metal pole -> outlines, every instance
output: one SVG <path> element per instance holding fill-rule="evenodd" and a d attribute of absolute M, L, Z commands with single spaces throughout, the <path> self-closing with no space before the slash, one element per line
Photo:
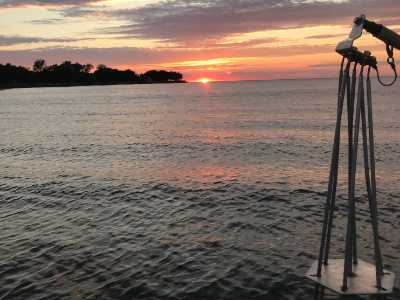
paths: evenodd
<path fill-rule="evenodd" d="M 348 159 L 348 194 L 350 199 L 350 182 L 349 177 L 350 179 L 352 173 L 353 145 L 353 127 L 354 107 L 354 103 L 356 91 L 357 75 L 357 63 L 355 63 L 352 74 L 352 78 L 351 87 L 350 97 L 348 100 Z M 356 230 L 356 223 L 355 208 L 354 206 L 353 215 L 353 263 L 356 264 L 358 263 L 357 247 Z M 355 200 L 353 203 L 355 204 Z"/>
<path fill-rule="evenodd" d="M 332 193 L 334 178 L 337 174 L 337 169 L 339 152 L 340 136 L 341 119 L 342 115 L 344 98 L 347 80 L 348 80 L 348 73 L 350 65 L 350 62 L 347 62 L 346 67 L 343 73 L 343 59 L 340 72 L 339 81 L 340 86 L 338 96 L 337 118 L 336 123 L 334 141 L 331 162 L 328 190 L 327 199 L 325 209 L 323 226 L 322 230 L 319 256 L 317 272 L 317 276 L 320 277 L 321 275 L 322 266 L 324 254 L 326 250 L 327 232 L 328 223 L 331 209 L 333 211 L 332 202 Z"/>
<path fill-rule="evenodd" d="M 367 191 L 368 199 L 373 227 L 374 227 L 374 219 L 375 217 L 373 205 L 374 198 L 371 186 L 370 171 L 369 162 L 368 145 L 367 126 L 366 122 L 365 101 L 363 100 L 361 112 L 362 120 L 362 128 L 363 142 L 364 160 L 365 178 Z M 381 288 L 381 276 L 377 262 L 376 255 L 376 249 L 375 251 L 376 273 L 377 288 Z M 374 233 L 374 241 L 375 239 L 375 231 Z M 368 88 L 367 93 L 368 95 Z"/>
<path fill-rule="evenodd" d="M 342 289 L 344 291 L 348 289 L 347 281 L 348 277 L 352 275 L 353 252 L 354 238 L 354 229 L 353 227 L 354 223 L 353 219 L 355 215 L 354 211 L 355 205 L 354 206 L 355 196 L 355 186 L 356 166 L 358 145 L 358 141 L 360 122 L 361 104 L 363 96 L 364 91 L 363 86 L 363 74 L 364 66 L 361 66 L 359 75 L 359 79 L 357 101 L 355 119 L 355 125 L 352 149 L 351 172 L 349 180 L 349 189 L 348 210 L 347 231 L 346 235 L 345 252 L 344 267 Z"/>
<path fill-rule="evenodd" d="M 383 275 L 383 266 L 380 246 L 379 242 L 378 219 L 377 199 L 376 194 L 376 187 L 375 164 L 375 157 L 374 142 L 373 125 L 372 102 L 371 86 L 370 77 L 370 68 L 369 66 L 367 77 L 367 91 L 368 113 L 369 137 L 370 153 L 371 175 L 371 200 L 369 201 L 374 240 L 375 256 L 377 284 L 378 288 L 381 288 L 381 275 Z"/>
<path fill-rule="evenodd" d="M 339 151 L 339 147 L 338 149 L 335 164 L 335 169 L 334 180 L 332 188 L 331 204 L 331 208 L 329 217 L 328 221 L 327 236 L 326 247 L 325 251 L 324 264 L 327 265 L 328 263 L 330 248 L 331 232 L 332 232 L 334 213 L 335 208 L 337 185 L 338 171 Z M 354 103 L 355 92 L 356 74 L 356 69 L 357 63 L 355 63 L 353 69 L 351 81 L 349 71 L 351 65 L 350 64 L 348 71 L 346 67 L 347 73 L 345 70 L 345 76 L 347 79 L 347 83 L 345 83 L 347 88 L 347 100 L 348 120 L 352 120 L 348 122 L 349 128 L 352 128 L 353 116 L 352 117 L 354 108 L 349 109 L 349 105 L 351 102 Z M 350 116 L 350 112 L 351 110 L 351 118 Z M 351 105 L 354 106 L 354 104 Z M 339 138 L 340 141 L 340 135 Z"/>

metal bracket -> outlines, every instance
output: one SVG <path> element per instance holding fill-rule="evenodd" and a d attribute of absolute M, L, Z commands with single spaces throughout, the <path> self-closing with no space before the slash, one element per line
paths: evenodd
<path fill-rule="evenodd" d="M 377 60 L 375 56 L 372 56 L 370 52 L 368 51 L 360 52 L 356 47 L 352 47 L 342 52 L 341 55 L 348 59 L 351 62 L 355 62 L 358 64 L 366 66 L 371 66 L 372 68 L 376 68 L 377 66 Z"/>
<path fill-rule="evenodd" d="M 354 22 L 353 26 L 348 38 L 347 38 L 341 42 L 337 45 L 336 50 L 339 54 L 343 55 L 348 51 L 353 48 L 353 44 L 355 40 L 361 37 L 363 31 L 364 25 L 365 17 L 366 16 L 362 15 L 361 16 L 356 18 Z"/>

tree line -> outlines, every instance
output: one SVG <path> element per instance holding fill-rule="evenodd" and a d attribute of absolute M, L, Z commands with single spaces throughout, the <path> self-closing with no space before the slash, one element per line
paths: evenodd
<path fill-rule="evenodd" d="M 151 70 L 142 74 L 138 74 L 130 69 L 124 70 L 120 70 L 108 67 L 103 64 L 98 65 L 95 70 L 93 64 L 83 64 L 66 61 L 60 64 L 47 65 L 45 60 L 39 59 L 34 62 L 32 69 L 21 66 L 16 66 L 9 63 L 5 64 L 0 64 L 0 87 L 37 86 L 77 85 L 116 84 L 145 83 L 177 83 L 184 82 L 182 74 L 178 72 L 159 70 Z"/>

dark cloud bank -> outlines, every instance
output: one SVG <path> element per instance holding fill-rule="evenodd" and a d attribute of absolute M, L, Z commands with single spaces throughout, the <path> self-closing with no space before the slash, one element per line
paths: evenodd
<path fill-rule="evenodd" d="M 82 40 L 83 39 L 63 38 L 47 38 L 37 37 L 15 36 L 8 36 L 0 35 L 0 46 L 11 46 L 29 43 L 34 43 L 47 42 L 58 43 L 73 42 Z"/>
<path fill-rule="evenodd" d="M 169 0 L 133 9 L 118 10 L 109 13 L 110 15 L 130 21 L 128 25 L 107 29 L 112 33 L 118 33 L 143 38 L 159 39 L 186 43 L 199 42 L 203 40 L 216 40 L 227 35 L 257 31 L 275 29 L 293 28 L 318 25 L 350 24 L 352 18 L 363 13 L 375 19 L 389 19 L 393 22 L 400 21 L 400 2 L 396 0 L 355 0 L 344 2 L 326 2 L 302 0 L 219 0 L 215 1 L 175 0 Z"/>
<path fill-rule="evenodd" d="M 84 5 L 96 2 L 98 2 L 101 0 L 0 0 L 0 8 L 15 7 L 26 6 L 30 5 L 37 6 L 63 6 L 80 5 Z"/>

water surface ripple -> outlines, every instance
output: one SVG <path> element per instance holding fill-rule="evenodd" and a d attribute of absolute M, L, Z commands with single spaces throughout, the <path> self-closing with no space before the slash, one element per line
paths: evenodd
<path fill-rule="evenodd" d="M 304 278 L 304 273 L 316 257 L 327 184 L 328 168 L 335 117 L 335 80 L 301 80 L 198 84 L 20 89 L 0 92 L 0 299 L 272 299 L 313 299 L 315 285 Z M 385 89 L 375 86 L 376 147 L 381 239 L 385 267 L 399 273 L 400 234 L 395 234 L 400 228 L 400 162 L 400 103 L 392 96 L 400 93 L 400 87 Z M 358 193 L 359 248 L 362 259 L 372 262 L 372 239 L 365 193 L 361 184 Z M 345 172 L 343 160 L 332 254 L 337 258 L 343 250 L 346 204 L 344 184 Z M 398 290 L 386 299 L 400 299 Z M 335 295 L 327 292 L 324 299 L 338 299 Z M 361 172 L 357 178 L 363 184 Z"/>

